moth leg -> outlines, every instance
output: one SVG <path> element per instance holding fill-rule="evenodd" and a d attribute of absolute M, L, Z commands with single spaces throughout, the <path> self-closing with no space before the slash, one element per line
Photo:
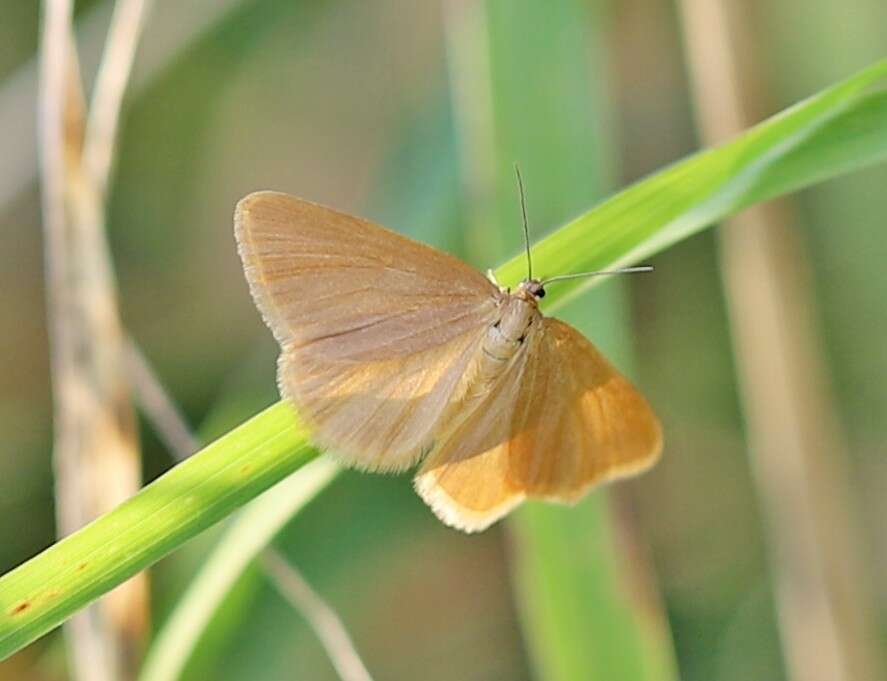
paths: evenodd
<path fill-rule="evenodd" d="M 497 280 L 494 273 L 492 269 L 488 269 L 486 273 L 487 279 L 494 285 L 495 285 L 502 294 L 509 294 L 510 290 L 509 288 L 501 286 Z"/>
<path fill-rule="evenodd" d="M 430 454 L 431 451 L 435 449 L 436 442 L 435 439 L 431 439 L 431 440 L 421 447 L 419 456 L 417 457 L 419 460 L 423 459 Z"/>

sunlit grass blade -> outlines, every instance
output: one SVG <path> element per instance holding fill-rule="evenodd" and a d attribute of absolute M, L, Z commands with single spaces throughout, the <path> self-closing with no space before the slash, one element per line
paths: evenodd
<path fill-rule="evenodd" d="M 234 585 L 254 559 L 272 540 L 277 532 L 306 504 L 332 481 L 339 469 L 330 458 L 323 458 L 311 462 L 296 474 L 281 482 L 246 509 L 226 530 L 155 639 L 139 676 L 140 681 L 173 681 L 179 678 L 201 638 L 208 623 Z"/>
<path fill-rule="evenodd" d="M 162 476 L 125 503 L 0 578 L 0 658 L 4 658 L 56 626 L 80 608 L 159 559 L 314 458 L 317 452 L 310 446 L 291 406 L 278 402 Z"/>
<path fill-rule="evenodd" d="M 887 67 L 887 58 L 767 120 L 724 145 L 695 154 L 627 188 L 566 225 L 533 247 L 534 264 L 540 275 L 597 270 L 638 262 L 760 200 L 776 196 L 781 191 L 795 190 L 887 158 Z M 597 278 L 565 282 L 549 291 L 546 302 L 561 301 L 601 281 Z M 509 283 L 518 281 L 525 275 L 524 255 L 518 255 L 496 271 L 499 280 Z"/>
<path fill-rule="evenodd" d="M 887 61 L 880 62 L 758 126 L 724 147 L 698 154 L 629 188 L 566 225 L 533 248 L 539 273 L 579 271 L 633 262 L 657 252 L 747 205 L 755 197 L 767 196 L 762 187 L 796 188 L 887 157 L 887 131 L 874 127 L 867 134 L 872 143 L 863 150 L 851 144 L 857 155 L 841 155 L 834 169 L 831 147 L 821 136 L 828 128 L 835 137 L 852 134 L 846 125 L 859 120 L 854 111 L 878 121 L 887 116 L 887 98 L 871 97 L 872 88 L 887 75 Z M 0 658 L 6 657 L 59 624 L 78 609 L 152 563 L 303 465 L 316 455 L 292 410 L 281 402 L 210 445 L 141 491 L 131 500 L 0 578 Z M 497 270 L 500 281 L 513 282 L 523 277 L 524 260 L 520 256 Z M 565 282 L 550 291 L 556 304 L 596 280 Z M 766 171 L 781 167 L 778 184 Z"/>
<path fill-rule="evenodd" d="M 754 189 L 744 197 L 744 203 L 751 204 L 765 200 L 868 165 L 884 158 L 887 132 L 887 90 L 881 89 L 861 96 L 852 105 L 816 130 L 805 141 L 780 157 L 763 171 Z"/>

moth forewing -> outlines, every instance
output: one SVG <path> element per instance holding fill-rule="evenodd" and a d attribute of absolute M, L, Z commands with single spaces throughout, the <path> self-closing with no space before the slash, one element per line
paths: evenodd
<path fill-rule="evenodd" d="M 426 446 L 486 328 L 494 322 L 500 291 L 481 274 L 455 258 L 365 220 L 280 193 L 260 191 L 241 200 L 235 214 L 235 233 L 253 298 L 283 349 L 277 377 L 282 395 L 291 400 L 314 431 L 315 439 L 345 463 L 369 470 L 400 470 L 413 464 Z"/>

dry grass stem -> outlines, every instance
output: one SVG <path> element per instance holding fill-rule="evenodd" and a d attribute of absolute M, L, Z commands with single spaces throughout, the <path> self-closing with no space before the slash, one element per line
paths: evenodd
<path fill-rule="evenodd" d="M 73 8 L 71 1 L 57 0 L 45 3 L 41 41 L 39 108 L 41 192 L 44 231 L 48 305 L 51 346 L 51 361 L 55 399 L 55 436 L 56 510 L 60 534 L 80 526 L 78 509 L 83 507 L 83 487 L 79 479 L 80 471 L 77 460 L 68 453 L 75 450 L 77 433 L 66 425 L 76 418 L 73 412 L 76 390 L 70 355 L 73 349 L 70 333 L 62 314 L 66 306 L 67 280 L 65 262 L 67 221 L 66 210 L 66 180 L 68 176 L 70 108 L 72 70 L 69 63 L 71 52 L 70 25 Z M 70 621 L 67 630 L 72 662 L 76 675 L 90 668 L 96 681 L 115 681 L 101 633 L 96 609 L 89 609 Z"/>
<path fill-rule="evenodd" d="M 881 677 L 871 614 L 856 529 L 850 517 L 851 502 L 845 453 L 816 332 L 816 313 L 804 243 L 788 202 L 758 206 L 731 220 L 721 233 L 721 258 L 751 455 L 768 531 L 775 582 L 779 623 L 790 677 L 796 681 L 865 681 Z M 754 104 L 761 96 L 747 85 L 767 80 L 751 62 L 750 32 L 743 30 L 742 10 L 722 0 L 682 0 L 687 55 L 695 91 L 697 114 L 705 143 L 715 145 L 752 124 Z"/>
<path fill-rule="evenodd" d="M 78 58 L 73 35 L 71 2 L 52 0 L 45 3 L 41 77 L 41 142 L 44 218 L 55 417 L 55 463 L 59 533 L 69 534 L 132 495 L 140 487 L 140 463 L 134 418 L 123 364 L 122 341 L 112 266 L 105 235 L 104 178 L 83 168 L 84 146 L 102 149 L 103 140 L 113 140 L 122 90 L 130 63 L 116 68 L 109 60 L 128 58 L 120 42 L 138 37 L 139 27 L 121 27 L 121 22 L 141 19 L 125 12 L 117 12 L 101 72 L 124 74 L 122 80 L 105 76 L 103 112 L 90 132 L 99 142 L 85 140 L 85 114 Z M 135 676 L 148 625 L 148 597 L 146 576 L 139 576 L 110 593 L 103 601 L 75 617 L 69 629 L 74 675 L 80 679 L 115 681 Z M 107 174 L 111 162 L 96 168 Z M 98 130 L 103 125 L 112 125 L 111 131 Z"/>
<path fill-rule="evenodd" d="M 38 87 L 37 64 L 32 61 L 22 65 L 0 84 L 0 163 L 0 211 L 31 185 L 38 172 L 38 161 L 32 141 L 34 137 L 34 103 Z M 140 68 L 130 84 L 130 89 L 135 92 L 145 89 L 150 80 L 164 69 L 198 37 L 244 1 L 242 0 L 192 0 L 186 3 L 164 3 L 164 10 L 147 26 L 144 47 L 139 56 Z M 90 73 L 100 60 L 101 48 L 114 3 L 107 0 L 87 10 L 78 18 L 76 36 L 80 60 L 85 72 Z"/>
<path fill-rule="evenodd" d="M 149 0 L 119 0 L 115 7 L 102 60 L 98 72 L 88 118 L 82 159 L 83 169 L 101 195 L 105 194 L 113 160 L 113 151 L 119 125 L 119 120 L 123 97 L 132 67 L 138 42 L 151 4 Z"/>
<path fill-rule="evenodd" d="M 179 408 L 171 398 L 149 363 L 133 339 L 129 339 L 125 348 L 128 377 L 137 403 L 176 461 L 182 461 L 198 450 L 201 444 L 197 437 L 193 434 Z"/>
<path fill-rule="evenodd" d="M 334 610 L 321 598 L 316 594 L 300 573 L 277 552 L 269 548 L 262 554 L 261 563 L 272 582 L 282 596 L 301 612 L 322 643 L 342 681 L 372 681 L 372 678 L 360 658 L 343 624 Z"/>

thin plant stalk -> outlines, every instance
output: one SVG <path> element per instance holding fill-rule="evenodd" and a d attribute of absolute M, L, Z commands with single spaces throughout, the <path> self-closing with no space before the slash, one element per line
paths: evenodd
<path fill-rule="evenodd" d="M 56 478 L 56 514 L 60 532 L 76 530 L 81 524 L 78 511 L 83 505 L 78 463 L 73 457 L 76 438 L 74 431 L 61 425 L 72 417 L 71 410 L 62 405 L 60 398 L 68 393 L 76 394 L 68 348 L 69 330 L 56 310 L 63 308 L 66 288 L 65 264 L 67 214 L 66 191 L 69 159 L 79 154 L 79 146 L 68 133 L 67 120 L 79 114 L 79 102 L 72 100 L 70 55 L 72 50 L 70 30 L 74 3 L 64 0 L 45 2 L 42 25 L 39 102 L 40 157 L 41 188 L 51 349 L 51 364 L 56 396 L 55 421 L 54 465 Z M 101 633 L 102 624 L 100 611 L 94 606 L 72 618 L 67 627 L 69 648 L 74 673 L 82 679 L 86 669 L 92 669 L 96 681 L 114 681 L 117 675 L 105 645 L 106 638 Z"/>
<path fill-rule="evenodd" d="M 140 37 L 144 27 L 146 18 L 152 4 L 151 0 L 118 0 L 113 13 L 102 59 L 100 63 L 86 124 L 82 161 L 83 171 L 93 184 L 100 197 L 105 198 L 111 173 L 123 99 L 126 90 Z"/>
<path fill-rule="evenodd" d="M 125 349 L 127 372 L 136 402 L 172 456 L 177 461 L 183 461 L 200 449 L 200 441 L 193 433 L 181 411 L 171 397 L 148 360 L 133 338 L 129 338 Z"/>
<path fill-rule="evenodd" d="M 84 166 L 84 149 L 101 149 L 110 157 L 123 90 L 130 68 L 132 51 L 141 29 L 141 16 L 127 11 L 132 0 L 119 3 L 111 25 L 97 90 L 101 116 L 86 130 L 78 59 L 73 37 L 71 4 L 52 0 L 45 5 L 43 41 L 43 102 L 41 112 L 46 247 L 56 435 L 54 450 L 59 532 L 68 535 L 138 491 L 140 484 L 140 464 L 134 416 L 122 365 L 122 334 L 117 312 L 114 279 L 104 232 L 104 195 L 110 163 L 87 170 Z M 75 678 L 115 680 L 134 677 L 148 625 L 147 577 L 143 575 L 112 592 L 107 598 L 78 617 L 68 631 Z"/>
<path fill-rule="evenodd" d="M 10 202 L 32 185 L 38 174 L 38 162 L 32 141 L 35 136 L 34 107 L 35 95 L 38 89 L 38 65 L 32 60 L 20 66 L 0 84 L 0 163 L 0 211 L 6 210 Z M 164 3 L 164 9 L 147 28 L 147 34 L 140 60 L 139 72 L 132 82 L 132 90 L 139 93 L 178 56 L 202 35 L 245 1 L 243 0 L 192 0 L 181 3 Z M 108 21 L 114 5 L 113 0 L 105 0 L 87 8 L 77 19 L 76 38 L 84 71 L 90 71 L 98 63 Z"/>
<path fill-rule="evenodd" d="M 272 549 L 266 549 L 261 556 L 261 565 L 277 590 L 297 611 L 301 612 L 322 643 L 342 681 L 373 681 L 348 634 L 347 630 L 335 610 L 320 597 L 300 573 L 278 552 Z"/>
<path fill-rule="evenodd" d="M 791 203 L 758 205 L 729 220 L 720 232 L 720 254 L 750 451 L 769 541 L 780 631 L 790 678 L 796 681 L 860 681 L 882 678 L 870 603 L 874 603 L 864 571 L 857 529 L 852 519 L 846 447 L 842 439 L 815 323 L 817 315 L 804 239 Z M 766 77 L 753 61 L 748 18 L 740 7 L 723 0 L 681 0 L 685 44 L 694 90 L 697 116 L 705 143 L 716 144 L 747 127 Z"/>

